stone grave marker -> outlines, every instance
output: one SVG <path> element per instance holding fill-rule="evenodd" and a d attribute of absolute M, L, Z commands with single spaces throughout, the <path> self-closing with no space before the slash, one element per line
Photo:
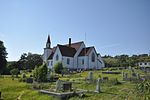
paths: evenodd
<path fill-rule="evenodd" d="M 138 72 L 136 76 L 137 76 L 137 79 L 140 79 L 140 74 Z"/>
<path fill-rule="evenodd" d="M 48 71 L 47 76 L 47 80 L 50 81 L 50 73 Z"/>
<path fill-rule="evenodd" d="M 125 74 L 122 70 L 122 76 L 124 79 L 125 75 Z"/>
<path fill-rule="evenodd" d="M 125 75 L 124 79 L 128 79 L 128 73 L 125 73 Z"/>
<path fill-rule="evenodd" d="M 100 91 L 100 78 L 98 78 L 96 88 L 95 92 L 100 93 L 101 89 Z"/>
<path fill-rule="evenodd" d="M 24 72 L 22 75 L 22 78 L 26 78 L 26 74 Z"/>
<path fill-rule="evenodd" d="M 90 81 L 93 81 L 93 72 L 90 71 L 88 74 L 88 78 L 86 78 Z"/>
<path fill-rule="evenodd" d="M 66 82 L 64 83 L 63 84 L 63 90 L 65 91 L 69 90 L 70 92 L 72 89 L 72 83 L 70 82 Z"/>
<path fill-rule="evenodd" d="M 0 90 L 0 100 L 3 100 L 1 94 L 2 94 Z"/>
<path fill-rule="evenodd" d="M 61 89 L 61 81 L 58 79 L 56 82 L 56 91 L 62 90 Z"/>
<path fill-rule="evenodd" d="M 132 77 L 136 77 L 138 75 L 136 73 L 132 73 Z"/>

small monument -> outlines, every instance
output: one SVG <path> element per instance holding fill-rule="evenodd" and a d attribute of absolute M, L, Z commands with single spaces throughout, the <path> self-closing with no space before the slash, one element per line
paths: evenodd
<path fill-rule="evenodd" d="M 56 91 L 62 90 L 61 89 L 61 81 L 58 79 L 56 82 Z"/>
<path fill-rule="evenodd" d="M 137 79 L 140 79 L 140 74 L 138 72 L 136 76 L 137 76 Z"/>
<path fill-rule="evenodd" d="M 90 81 L 93 81 L 93 72 L 90 71 L 88 74 L 88 78 L 86 78 Z"/>
<path fill-rule="evenodd" d="M 125 73 L 125 75 L 124 79 L 128 79 L 128 73 Z"/>
<path fill-rule="evenodd" d="M 50 73 L 48 71 L 47 76 L 47 80 L 50 81 Z"/>
<path fill-rule="evenodd" d="M 100 78 L 98 78 L 97 83 L 96 89 L 95 92 L 100 93 L 101 92 L 100 87 Z"/>
<path fill-rule="evenodd" d="M 125 75 L 125 74 L 122 70 L 122 76 L 124 79 Z"/>
<path fill-rule="evenodd" d="M 132 67 L 130 65 L 129 68 L 130 72 L 132 69 Z"/>
<path fill-rule="evenodd" d="M 0 100 L 3 100 L 1 96 L 1 90 L 0 93 Z"/>

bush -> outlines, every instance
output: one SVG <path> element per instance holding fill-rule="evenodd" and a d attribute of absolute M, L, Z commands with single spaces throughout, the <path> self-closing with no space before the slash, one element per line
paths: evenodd
<path fill-rule="evenodd" d="M 19 70 L 16 68 L 13 69 L 9 72 L 13 75 L 17 75 L 15 76 L 18 77 Z"/>
<path fill-rule="evenodd" d="M 61 62 L 59 62 L 55 64 L 54 67 L 55 73 L 60 74 L 61 74 L 62 70 L 63 70 L 63 66 Z"/>
<path fill-rule="evenodd" d="M 47 80 L 47 73 L 48 69 L 45 63 L 44 65 L 37 67 L 36 66 L 33 72 L 33 76 L 35 80 L 35 81 L 42 82 L 46 82 Z"/>

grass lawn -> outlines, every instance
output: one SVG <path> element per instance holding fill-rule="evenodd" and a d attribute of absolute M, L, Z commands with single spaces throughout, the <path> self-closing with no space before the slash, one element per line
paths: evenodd
<path fill-rule="evenodd" d="M 28 84 L 22 82 L 18 82 L 18 79 L 15 78 L 15 80 L 12 80 L 10 77 L 6 76 L 4 77 L 6 78 L 0 78 L 0 91 L 2 91 L 2 96 L 4 99 L 5 100 L 15 100 L 20 96 L 22 97 L 20 97 L 21 99 L 19 100 L 54 100 L 53 98 L 47 95 L 41 94 L 37 92 L 39 91 L 32 90 L 30 89 Z"/>
<path fill-rule="evenodd" d="M 114 79 L 117 78 L 120 83 L 121 81 L 121 84 L 116 85 L 108 84 L 107 82 L 100 84 L 101 86 L 102 93 L 87 93 L 85 98 L 73 97 L 69 99 L 72 100 L 111 100 L 144 100 L 144 97 L 140 95 L 136 94 L 135 89 L 137 83 L 122 81 L 122 75 L 120 74 L 102 74 L 102 71 L 93 71 L 95 80 L 97 79 L 99 75 L 102 77 L 106 76 L 110 79 Z M 12 80 L 10 76 L 5 76 L 4 78 L 0 78 L 0 91 L 2 91 L 2 96 L 4 99 L 5 100 L 16 100 L 20 95 L 21 100 L 55 100 L 56 98 L 43 94 L 38 93 L 38 91 L 34 90 L 31 89 L 29 84 L 21 82 L 20 83 L 16 77 L 15 80 Z M 92 83 L 90 84 L 85 81 L 85 79 L 88 75 L 89 70 L 84 72 L 71 75 L 66 75 L 62 77 L 60 75 L 60 80 L 69 81 L 73 82 L 73 88 L 83 89 L 88 90 L 93 90 L 93 92 L 96 88 L 96 83 Z M 134 71 L 140 73 L 140 75 L 144 75 L 144 73 L 138 70 L 136 70 Z M 131 74 L 130 71 L 126 70 L 123 71 Z M 45 83 L 48 84 L 51 86 L 53 85 L 54 87 L 54 82 L 53 84 L 49 83 Z"/>

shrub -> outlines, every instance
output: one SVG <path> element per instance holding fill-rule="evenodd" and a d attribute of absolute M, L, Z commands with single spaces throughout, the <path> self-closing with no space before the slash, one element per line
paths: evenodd
<path fill-rule="evenodd" d="M 35 81 L 42 82 L 46 82 L 47 80 L 47 73 L 48 69 L 45 63 L 44 65 L 37 67 L 36 66 L 33 72 L 33 76 L 35 80 Z"/>
<path fill-rule="evenodd" d="M 60 74 L 61 74 L 62 70 L 63 70 L 63 66 L 61 62 L 59 62 L 55 64 L 54 67 L 55 73 Z"/>
<path fill-rule="evenodd" d="M 19 70 L 16 68 L 13 69 L 9 72 L 13 75 L 17 75 L 15 76 L 18 77 Z"/>

